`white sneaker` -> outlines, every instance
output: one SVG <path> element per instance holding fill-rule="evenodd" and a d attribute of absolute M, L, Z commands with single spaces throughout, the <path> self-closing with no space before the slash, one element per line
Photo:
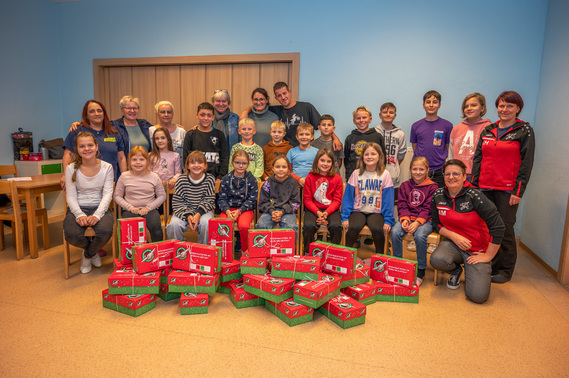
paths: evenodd
<path fill-rule="evenodd" d="M 407 250 L 410 251 L 416 251 L 416 246 L 415 241 L 409 241 L 407 244 Z"/>
<path fill-rule="evenodd" d="M 92 265 L 98 268 L 102 266 L 101 258 L 99 254 L 98 253 L 96 254 L 91 259 L 91 261 Z"/>
<path fill-rule="evenodd" d="M 429 244 L 428 246 L 427 253 L 433 253 L 436 248 L 436 245 L 434 244 Z"/>
<path fill-rule="evenodd" d="M 82 274 L 84 274 L 89 273 L 92 269 L 92 267 L 91 258 L 86 258 L 83 251 L 82 257 L 81 266 L 80 270 Z"/>

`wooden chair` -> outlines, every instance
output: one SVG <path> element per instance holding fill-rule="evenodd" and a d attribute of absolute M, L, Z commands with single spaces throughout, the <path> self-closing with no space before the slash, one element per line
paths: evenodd
<path fill-rule="evenodd" d="M 433 244 L 438 247 L 438 246 L 442 239 L 441 235 L 435 232 L 433 232 L 427 236 L 427 245 L 432 244 Z M 414 252 L 407 249 L 409 241 L 414 241 L 413 235 L 407 234 L 403 237 L 403 251 L 406 252 Z M 438 272 L 435 268 L 434 271 L 434 286 L 438 286 Z"/>

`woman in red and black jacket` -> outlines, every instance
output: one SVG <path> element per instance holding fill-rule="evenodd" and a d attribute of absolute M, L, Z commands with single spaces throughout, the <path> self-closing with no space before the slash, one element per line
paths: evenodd
<path fill-rule="evenodd" d="M 461 160 L 450 159 L 443 166 L 445 187 L 435 190 L 431 204 L 431 211 L 432 221 L 435 231 L 446 238 L 431 255 L 430 262 L 433 268 L 449 273 L 450 277 L 447 282 L 447 287 L 451 289 L 458 289 L 460 285 L 460 278 L 464 264 L 465 278 L 465 293 L 467 298 L 476 303 L 483 303 L 489 298 L 491 282 L 491 261 L 499 249 L 505 227 L 495 205 L 485 197 L 480 190 L 471 186 L 466 180 L 466 166 Z"/>
<path fill-rule="evenodd" d="M 472 184 L 479 187 L 488 198 L 495 204 L 506 227 L 504 237 L 499 251 L 492 263 L 492 283 L 505 283 L 510 281 L 515 267 L 517 256 L 517 249 L 514 229 L 517 209 L 530 178 L 534 158 L 535 144 L 534 131 L 528 123 L 517 118 L 524 106 L 523 100 L 519 94 L 513 91 L 507 91 L 500 94 L 495 102 L 500 120 L 484 129 L 481 134 L 473 160 L 472 179 Z"/>

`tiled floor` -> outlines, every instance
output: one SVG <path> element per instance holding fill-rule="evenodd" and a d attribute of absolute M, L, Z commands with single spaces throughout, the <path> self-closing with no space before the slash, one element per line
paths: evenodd
<path fill-rule="evenodd" d="M 569 376 L 569 293 L 525 251 L 520 251 L 516 273 L 511 283 L 493 286 L 490 300 L 485 305 L 475 305 L 465 299 L 463 290 L 447 290 L 442 278 L 437 287 L 432 284 L 433 271 L 428 269 L 426 281 L 421 288 L 419 304 L 376 303 L 369 306 L 365 324 L 344 331 L 319 313 L 313 322 L 290 328 L 263 307 L 236 310 L 225 294 L 210 296 L 209 315 L 180 316 L 178 301 L 165 302 L 159 299 L 156 308 L 138 318 L 133 318 L 102 307 L 101 293 L 113 266 L 109 255 L 103 259 L 103 267 L 85 275 L 78 274 L 79 264 L 71 266 L 72 278 L 64 280 L 60 222 L 51 225 L 52 249 L 40 252 L 39 259 L 16 261 L 13 247 L 0 252 L 0 361 L 0 376 L 171 376 L 184 374 L 214 376 L 525 376 Z M 73 260 L 79 260 L 79 250 L 73 249 Z"/>

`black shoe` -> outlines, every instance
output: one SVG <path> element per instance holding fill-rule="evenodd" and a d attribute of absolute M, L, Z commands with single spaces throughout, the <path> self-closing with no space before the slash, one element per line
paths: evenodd
<path fill-rule="evenodd" d="M 461 266 L 461 271 L 457 274 L 451 274 L 446 284 L 449 289 L 455 290 L 459 288 L 460 286 L 460 277 L 462 273 L 462 268 Z"/>
<path fill-rule="evenodd" d="M 418 269 L 417 272 L 417 278 L 423 279 L 425 275 L 425 269 Z"/>
<path fill-rule="evenodd" d="M 491 277 L 491 282 L 501 284 L 509 282 L 511 279 L 501 274 L 497 274 Z"/>

